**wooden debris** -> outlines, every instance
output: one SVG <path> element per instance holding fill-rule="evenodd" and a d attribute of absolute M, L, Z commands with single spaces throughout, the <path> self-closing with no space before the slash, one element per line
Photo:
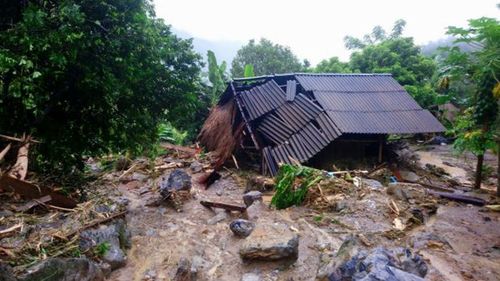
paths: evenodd
<path fill-rule="evenodd" d="M 162 143 L 159 145 L 163 148 L 171 150 L 180 151 L 188 154 L 192 156 L 193 156 L 199 153 L 200 150 L 182 146 L 175 145 L 170 143 Z"/>
<path fill-rule="evenodd" d="M 359 233 L 358 236 L 359 239 L 365 246 L 370 247 L 372 246 L 372 243 L 361 233 Z"/>
<path fill-rule="evenodd" d="M 1 134 L 0 133 L 0 138 L 1 138 L 12 141 L 24 142 L 26 139 L 25 137 L 21 138 L 13 137 Z M 30 138 L 29 139 L 28 141 L 34 143 L 39 143 L 41 142 L 34 139 Z"/>
<path fill-rule="evenodd" d="M 47 203 L 52 200 L 52 197 L 49 195 L 47 195 L 40 198 L 31 200 L 23 205 L 16 208 L 14 209 L 18 212 L 25 212 L 37 206 Z"/>
<path fill-rule="evenodd" d="M 399 216 L 400 212 L 400 211 L 397 205 L 394 201 L 394 200 L 391 199 L 391 201 L 389 205 L 390 208 L 393 213 L 397 215 L 395 216 Z"/>
<path fill-rule="evenodd" d="M 118 217 L 125 215 L 128 212 L 126 211 L 121 211 L 123 212 L 116 213 L 108 217 L 92 222 L 88 223 L 84 225 L 78 229 L 71 232 L 67 234 L 66 235 L 65 239 L 67 239 L 72 236 L 81 232 L 82 231 L 87 229 L 101 224 L 112 220 Z"/>
<path fill-rule="evenodd" d="M 157 171 L 161 171 L 174 168 L 179 168 L 183 167 L 183 164 L 179 162 L 171 162 L 173 163 L 163 164 L 155 167 L 156 172 Z"/>
<path fill-rule="evenodd" d="M 19 149 L 18 151 L 17 160 L 15 164 L 11 169 L 8 174 L 12 177 L 17 179 L 24 180 L 27 174 L 28 164 L 28 157 L 30 142 L 26 141 Z M 29 140 L 29 137 L 26 139 Z"/>
<path fill-rule="evenodd" d="M 484 206 L 486 203 L 486 201 L 480 198 L 464 195 L 451 193 L 432 191 L 430 191 L 430 193 L 441 197 L 442 198 L 465 203 L 474 205 L 479 206 Z"/>
<path fill-rule="evenodd" d="M 224 209 L 230 211 L 235 211 L 244 212 L 246 211 L 246 207 L 242 205 L 231 204 L 219 202 L 204 201 L 200 201 L 200 204 L 206 207 L 211 208 L 219 208 Z"/>
<path fill-rule="evenodd" d="M 485 206 L 488 210 L 493 211 L 500 212 L 500 205 L 487 205 Z"/>
<path fill-rule="evenodd" d="M 3 159 L 10 149 L 11 148 L 11 144 L 9 143 L 0 153 L 0 162 Z"/>
<path fill-rule="evenodd" d="M 13 235 L 16 230 L 22 227 L 23 224 L 21 223 L 19 223 L 15 225 L 10 227 L 3 230 L 0 230 L 0 238 L 2 238 L 7 237 Z"/>
<path fill-rule="evenodd" d="M 5 174 L 0 177 L 0 186 L 3 190 L 14 192 L 29 199 L 37 199 L 47 195 L 50 195 L 52 199 L 50 203 L 55 206 L 66 208 L 72 208 L 76 207 L 77 203 L 76 201 L 58 193 L 53 192 L 49 189 L 45 187 L 41 186 L 37 186 L 33 184 L 26 181 L 11 177 L 11 176 Z"/>

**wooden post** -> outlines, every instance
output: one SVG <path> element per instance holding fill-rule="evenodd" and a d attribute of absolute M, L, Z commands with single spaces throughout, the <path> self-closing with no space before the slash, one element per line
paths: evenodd
<path fill-rule="evenodd" d="M 381 163 L 383 159 L 382 160 L 383 156 L 383 149 L 384 141 L 384 137 L 385 136 L 381 135 L 379 137 L 379 144 L 378 159 L 378 163 Z"/>
<path fill-rule="evenodd" d="M 253 133 L 250 125 L 245 115 L 242 107 L 239 101 L 233 82 L 230 82 L 230 85 L 233 92 L 236 103 L 241 113 L 242 117 L 244 121 L 248 131 L 254 143 L 255 147 L 259 150 L 260 150 L 260 147 Z"/>

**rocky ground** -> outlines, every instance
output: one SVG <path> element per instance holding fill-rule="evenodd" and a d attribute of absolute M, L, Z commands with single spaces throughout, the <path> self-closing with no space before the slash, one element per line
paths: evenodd
<path fill-rule="evenodd" d="M 104 192 L 109 200 L 86 206 L 95 210 L 95 216 L 109 217 L 126 209 L 125 220 L 115 219 L 85 230 L 78 234 L 78 251 L 94 254 L 88 258 L 77 258 L 64 254 L 59 258 L 45 257 L 41 271 L 39 264 L 24 271 L 20 280 L 65 280 L 338 280 L 500 280 L 500 215 L 485 208 L 441 199 L 432 195 L 419 184 L 387 183 L 383 174 L 376 180 L 356 177 L 354 182 L 341 179 L 325 180 L 310 190 L 304 206 L 279 210 L 269 207 L 273 191 L 265 184 L 246 183 L 256 174 L 234 170 L 223 170 L 219 179 L 207 189 L 197 182 L 210 167 L 203 160 L 181 155 L 167 155 L 157 159 L 153 169 L 136 161 L 125 171 L 104 174 L 96 184 L 96 188 Z M 472 193 L 467 186 L 467 161 L 452 155 L 448 146 L 429 146 L 413 148 L 421 158 L 416 165 L 432 164 L 441 167 L 453 167 L 451 178 L 462 181 L 460 191 L 487 200 L 489 204 L 499 204 L 495 197 L 486 191 Z M 223 202 L 248 207 L 244 213 L 202 206 L 201 201 Z M 16 241 L 11 237 L 0 239 L 0 247 L 5 248 Z M 401 171 L 406 176 L 422 177 L 422 169 L 414 172 Z M 64 267 L 69 275 L 53 269 Z M 0 275 L 6 271 L 11 269 L 2 265 Z M 244 196 L 250 190 L 259 190 Z M 43 216 L 54 216 L 53 212 Z"/>

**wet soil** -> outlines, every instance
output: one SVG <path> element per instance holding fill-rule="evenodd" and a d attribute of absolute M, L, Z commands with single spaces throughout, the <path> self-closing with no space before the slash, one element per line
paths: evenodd
<path fill-rule="evenodd" d="M 279 211 L 271 209 L 264 204 L 250 215 L 257 224 L 285 223 L 291 230 L 299 233 L 300 238 L 298 259 L 294 262 L 243 262 L 238 253 L 243 240 L 234 236 L 229 228 L 230 220 L 247 216 L 236 212 L 229 213 L 226 218 L 216 224 L 209 224 L 209 220 L 222 211 L 205 208 L 198 202 L 208 200 L 242 204 L 242 195 L 245 187 L 236 172 L 219 180 L 207 190 L 197 184 L 198 174 L 193 175 L 192 199 L 185 202 L 180 213 L 170 206 L 145 206 L 149 198 L 156 195 L 154 191 L 144 192 L 138 185 L 120 184 L 116 187 L 129 201 L 127 219 L 132 235 L 132 247 L 129 251 L 127 265 L 113 272 L 108 280 L 174 280 L 180 259 L 191 260 L 191 269 L 196 272 L 196 280 L 240 280 L 244 273 L 256 273 L 264 280 L 315 280 L 325 254 L 335 254 L 344 240 L 349 236 L 362 234 L 369 242 L 365 247 L 408 247 L 424 257 L 430 267 L 426 280 L 500 280 L 500 214 L 486 211 L 481 207 L 442 201 L 436 205 L 437 213 L 427 218 L 424 225 L 405 230 L 403 234 L 395 237 L 384 235 L 393 229 L 394 216 L 388 207 L 392 200 L 400 205 L 402 210 L 412 202 L 401 202 L 387 194 L 386 187 L 372 191 L 365 195 L 347 200 L 345 209 L 319 212 L 307 207 L 294 207 Z M 445 148 L 439 148 L 433 151 L 419 151 L 422 161 L 444 166 L 443 161 L 463 161 L 451 155 L 449 146 L 447 151 L 435 152 Z M 462 176 L 462 171 L 449 169 L 455 176 Z M 268 203 L 272 194 L 267 194 L 264 198 L 264 203 Z"/>

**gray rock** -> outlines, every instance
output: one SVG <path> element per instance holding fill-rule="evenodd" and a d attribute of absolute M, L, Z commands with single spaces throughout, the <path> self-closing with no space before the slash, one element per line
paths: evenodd
<path fill-rule="evenodd" d="M 14 213 L 8 210 L 0 210 L 0 218 L 3 217 L 9 217 L 13 215 Z"/>
<path fill-rule="evenodd" d="M 16 281 L 16 279 L 13 274 L 11 269 L 8 265 L 1 262 L 0 263 L 0 280 L 5 281 Z"/>
<path fill-rule="evenodd" d="M 379 189 L 383 188 L 383 186 L 379 181 L 371 179 L 363 179 L 362 181 L 368 188 L 373 189 Z"/>
<path fill-rule="evenodd" d="M 134 172 L 131 177 L 131 179 L 136 181 L 143 182 L 147 180 L 148 176 L 144 174 L 136 172 Z"/>
<path fill-rule="evenodd" d="M 218 213 L 208 220 L 207 219 L 207 224 L 212 225 L 216 224 L 224 220 L 228 217 L 227 213 L 224 211 L 225 212 L 220 212 Z"/>
<path fill-rule="evenodd" d="M 262 201 L 262 193 L 259 191 L 252 191 L 245 193 L 243 196 L 243 200 L 245 204 L 247 207 L 253 204 L 254 201 Z"/>
<path fill-rule="evenodd" d="M 241 281 L 259 281 L 261 280 L 260 276 L 254 273 L 247 273 L 242 276 Z"/>
<path fill-rule="evenodd" d="M 192 185 L 191 180 L 191 176 L 187 174 L 184 170 L 180 169 L 176 169 L 170 173 L 168 179 L 163 178 L 160 184 L 160 193 L 164 198 L 168 198 L 172 192 L 184 190 L 190 190 Z"/>
<path fill-rule="evenodd" d="M 203 167 L 201 163 L 197 161 L 193 161 L 190 166 L 191 171 L 194 173 L 198 173 L 202 171 L 203 169 Z"/>
<path fill-rule="evenodd" d="M 124 249 L 131 247 L 130 234 L 127 228 L 125 221 L 120 219 L 109 225 L 102 225 L 96 229 L 91 229 L 83 231 L 80 235 L 80 240 L 79 244 L 80 248 L 83 252 L 95 249 L 106 242 L 108 248 L 102 257 L 102 260 L 110 265 L 112 270 L 124 266 L 126 262 L 126 258 Z"/>
<path fill-rule="evenodd" d="M 265 208 L 264 204 L 262 202 L 258 201 L 256 201 L 246 209 L 246 212 L 245 212 L 248 219 L 253 220 L 257 220 L 261 215 L 263 208 Z"/>
<path fill-rule="evenodd" d="M 196 273 L 191 272 L 191 264 L 189 260 L 185 258 L 181 258 L 179 261 L 178 266 L 175 277 L 174 276 L 174 281 L 191 281 L 196 280 Z"/>
<path fill-rule="evenodd" d="M 242 259 L 249 260 L 265 260 L 296 259 L 298 256 L 298 252 L 299 238 L 297 234 L 290 231 L 286 224 L 259 224 L 256 228 L 245 240 L 240 249 L 239 253 Z"/>
<path fill-rule="evenodd" d="M 402 170 L 403 171 L 400 171 L 401 176 L 405 181 L 412 182 L 416 182 L 421 178 L 415 173 L 410 171 L 406 171 Z"/>
<path fill-rule="evenodd" d="M 101 269 L 93 262 L 85 258 L 70 258 L 66 259 L 60 258 L 49 258 L 43 262 L 29 269 L 26 273 L 17 280 L 22 281 L 34 281 L 38 280 L 53 281 L 99 281 L 104 280 L 104 275 Z"/>
<path fill-rule="evenodd" d="M 421 257 L 411 256 L 410 250 L 405 250 L 407 256 L 408 254 L 413 264 L 405 266 L 408 268 L 416 271 L 418 275 L 403 270 L 405 267 L 404 262 L 400 263 L 393 253 L 385 248 L 379 247 L 367 252 L 360 252 L 336 268 L 328 278 L 328 280 L 335 281 L 347 280 L 360 281 L 376 281 L 380 280 L 395 281 L 423 281 L 423 277 L 427 272 L 427 267 Z"/>
<path fill-rule="evenodd" d="M 249 236 L 255 227 L 254 223 L 250 221 L 242 219 L 239 219 L 232 221 L 229 226 L 232 232 L 237 236 L 241 237 L 245 237 Z"/>

